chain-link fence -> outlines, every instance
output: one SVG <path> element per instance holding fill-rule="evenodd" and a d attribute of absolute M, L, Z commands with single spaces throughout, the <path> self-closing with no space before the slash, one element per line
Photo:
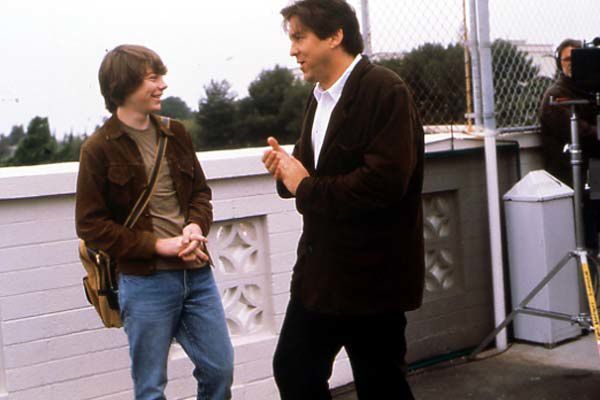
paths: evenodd
<path fill-rule="evenodd" d="M 595 37 L 600 35 L 600 0 L 489 0 L 492 46 L 496 118 L 498 127 L 517 127 L 538 125 L 538 109 L 541 96 L 555 78 L 557 72 L 553 49 L 565 38 L 572 38 L 591 41 Z"/>
<path fill-rule="evenodd" d="M 366 40 L 372 60 L 393 69 L 405 80 L 412 90 L 418 108 L 425 125 L 432 126 L 454 124 L 464 125 L 467 109 L 465 55 L 463 44 L 465 29 L 465 16 L 463 10 L 463 0 L 429 0 L 425 2 L 403 1 L 372 0 L 368 2 L 355 2 L 363 14 L 367 4 L 369 18 L 368 22 L 363 18 L 363 29 L 370 30 L 370 40 Z"/>
<path fill-rule="evenodd" d="M 431 0 L 420 2 L 408 0 L 353 0 L 353 4 L 363 17 L 363 29 L 369 31 L 370 53 L 373 60 L 394 69 L 410 85 L 425 125 L 469 125 L 477 108 L 478 92 L 473 90 L 478 61 L 470 58 L 469 46 L 475 39 L 475 13 L 471 8 L 475 1 L 463 0 Z M 499 128 L 520 128 L 538 125 L 537 110 L 543 93 L 556 77 L 556 71 L 553 50 L 560 41 L 567 37 L 590 40 L 600 34 L 600 0 L 489 0 L 490 26 L 496 123 Z"/>

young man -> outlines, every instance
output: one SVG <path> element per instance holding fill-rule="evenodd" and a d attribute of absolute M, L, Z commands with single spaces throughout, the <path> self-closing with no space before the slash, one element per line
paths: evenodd
<path fill-rule="evenodd" d="M 130 346 L 131 368 L 136 400 L 165 400 L 164 391 L 167 381 L 167 366 L 169 350 L 173 338 L 177 339 L 195 366 L 193 374 L 198 383 L 197 396 L 199 400 L 229 399 L 232 380 L 233 354 L 220 297 L 214 281 L 205 245 L 212 219 L 211 192 L 194 151 L 191 138 L 181 123 L 172 120 L 167 128 L 154 113 L 160 112 L 162 95 L 167 86 L 162 78 L 168 71 L 157 54 L 142 46 L 122 45 L 108 52 L 102 62 L 99 73 L 101 91 L 112 117 L 85 142 L 81 150 L 76 199 L 76 217 L 77 233 L 89 247 L 104 250 L 117 261 L 121 315 Z M 133 229 L 124 228 L 124 222 L 146 185 L 153 167 L 159 134 L 167 136 L 167 146 L 154 191 L 148 206 Z"/>
<path fill-rule="evenodd" d="M 303 217 L 303 233 L 298 245 L 297 258 L 292 277 L 291 296 L 274 359 L 275 379 L 283 400 L 330 399 L 328 384 L 335 356 L 343 346 L 349 355 L 359 399 L 413 399 L 404 375 L 406 371 L 405 312 L 421 305 L 424 282 L 424 257 L 421 198 L 423 172 L 423 131 L 409 91 L 401 79 L 391 71 L 373 64 L 360 55 L 363 45 L 355 13 L 344 0 L 301 0 L 283 9 L 282 13 L 291 42 L 291 56 L 295 57 L 306 80 L 317 84 L 307 103 L 301 136 L 291 157 L 280 147 L 275 138 L 269 138 L 270 149 L 264 155 L 265 166 L 276 179 L 280 196 L 295 197 L 296 207 Z"/>

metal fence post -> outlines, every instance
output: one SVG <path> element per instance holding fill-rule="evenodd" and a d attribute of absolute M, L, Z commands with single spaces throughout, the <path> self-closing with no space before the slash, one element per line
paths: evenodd
<path fill-rule="evenodd" d="M 371 35 L 371 30 L 369 12 L 369 0 L 361 0 L 361 14 L 362 30 L 362 34 L 364 45 L 364 54 L 370 57 L 372 56 Z"/>
<path fill-rule="evenodd" d="M 485 151 L 487 183 L 488 211 L 493 284 L 495 325 L 500 325 L 506 317 L 503 269 L 501 225 L 497 166 L 496 139 L 496 122 L 494 112 L 494 91 L 491 46 L 490 36 L 488 0 L 477 0 L 478 39 L 480 64 L 484 133 L 485 137 Z M 502 330 L 496 337 L 496 346 L 499 351 L 507 349 L 507 339 L 506 330 Z"/>
<path fill-rule="evenodd" d="M 477 13 L 476 0 L 469 0 L 469 25 L 468 44 L 467 42 L 471 57 L 471 68 L 474 115 L 474 122 L 476 126 L 482 126 L 483 124 L 482 112 L 481 77 L 479 61 L 478 42 Z"/>

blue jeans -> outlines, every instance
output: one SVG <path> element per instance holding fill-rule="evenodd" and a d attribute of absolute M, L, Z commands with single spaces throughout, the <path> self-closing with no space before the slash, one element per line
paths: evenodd
<path fill-rule="evenodd" d="M 149 276 L 141 276 L 121 274 L 119 278 L 119 298 L 124 328 L 128 338 L 132 363 L 131 368 L 136 400 L 165 400 L 164 392 L 167 382 L 167 365 L 170 346 L 175 337 L 195 366 L 193 374 L 197 381 L 197 400 L 222 400 L 231 398 L 230 389 L 233 377 L 233 351 L 226 324 L 222 303 L 210 266 L 195 270 L 159 271 Z"/>

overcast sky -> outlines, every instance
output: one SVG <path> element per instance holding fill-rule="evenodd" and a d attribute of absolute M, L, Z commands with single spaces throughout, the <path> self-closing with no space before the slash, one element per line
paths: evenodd
<path fill-rule="evenodd" d="M 106 51 L 124 43 L 142 44 L 155 50 L 162 58 L 169 70 L 166 80 L 169 86 L 164 96 L 179 96 L 194 110 L 204 92 L 203 87 L 212 79 L 227 79 L 240 96 L 246 95 L 247 86 L 264 69 L 279 65 L 295 67 L 294 60 L 288 56 L 288 40 L 281 28 L 280 10 L 289 0 L 124 0 L 80 1 L 64 0 L 0 0 L 0 75 L 0 133 L 8 133 L 13 124 L 27 124 L 33 116 L 49 116 L 52 130 L 59 136 L 68 131 L 89 133 L 106 115 L 97 80 L 98 67 Z M 490 0 L 492 36 L 556 45 L 566 34 L 580 39 L 600 36 L 600 0 Z M 426 41 L 448 42 L 458 40 L 462 15 L 462 0 L 370 0 L 374 50 L 403 51 Z M 351 4 L 360 12 L 360 0 L 350 0 Z"/>

